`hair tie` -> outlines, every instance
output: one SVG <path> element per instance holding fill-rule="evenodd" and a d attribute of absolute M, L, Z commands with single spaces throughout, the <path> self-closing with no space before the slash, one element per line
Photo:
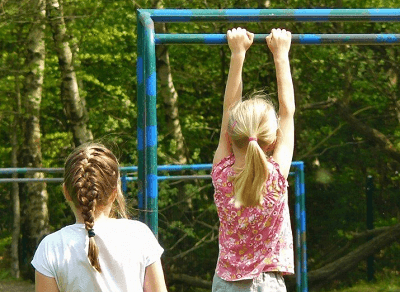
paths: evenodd
<path fill-rule="evenodd" d="M 255 137 L 250 137 L 248 138 L 249 142 L 254 141 L 255 141 L 259 140 Z"/>
<path fill-rule="evenodd" d="M 94 229 L 89 229 L 88 232 L 89 238 L 96 236 L 95 235 Z"/>

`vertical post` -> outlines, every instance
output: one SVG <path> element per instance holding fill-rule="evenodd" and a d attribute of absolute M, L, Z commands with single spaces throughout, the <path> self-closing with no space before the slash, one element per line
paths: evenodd
<path fill-rule="evenodd" d="M 146 183 L 145 196 L 147 199 L 147 209 L 150 213 L 149 214 L 147 223 L 150 227 L 156 236 L 158 233 L 158 191 L 157 168 L 157 127 L 156 104 L 156 65 L 155 42 L 154 23 L 149 13 L 145 12 L 143 14 L 144 39 L 145 55 L 145 75 L 146 107 L 145 111 L 146 117 L 145 121 L 146 149 L 146 154 L 145 158 L 146 164 Z"/>
<path fill-rule="evenodd" d="M 366 195 L 367 213 L 366 220 L 367 230 L 371 230 L 374 228 L 373 217 L 373 194 L 374 190 L 373 177 L 370 175 L 367 176 L 366 187 Z M 374 256 L 372 255 L 367 258 L 367 280 L 371 282 L 374 278 Z M 371 240 L 373 236 L 369 236 L 366 240 Z"/>
<path fill-rule="evenodd" d="M 304 169 L 304 163 L 300 162 L 299 168 L 300 172 L 299 182 L 300 188 L 301 207 L 300 205 L 301 213 L 301 223 L 300 227 L 301 231 L 301 251 L 302 255 L 301 260 L 302 260 L 301 267 L 301 280 L 302 292 L 307 292 L 308 290 L 307 264 L 307 260 L 306 231 L 306 217 L 305 196 L 305 192 Z"/>
<path fill-rule="evenodd" d="M 137 97 L 138 105 L 137 103 L 138 110 L 137 133 L 138 165 L 138 199 L 139 219 L 143 222 L 147 223 L 147 207 L 145 193 L 146 187 L 146 159 L 145 161 L 146 153 L 146 132 L 145 134 L 146 117 L 145 112 L 146 106 L 145 65 L 145 48 L 143 40 L 144 36 L 143 18 L 139 10 L 138 12 L 137 17 L 137 46 L 138 50 L 137 63 Z"/>
<path fill-rule="evenodd" d="M 292 167 L 296 167 L 295 176 L 295 209 L 296 237 L 295 235 L 296 243 L 296 292 L 308 292 L 307 260 L 306 235 L 306 219 L 305 196 L 304 166 L 304 164 L 302 161 L 297 161 L 292 163 Z"/>
<path fill-rule="evenodd" d="M 300 169 L 296 164 L 295 179 L 295 221 L 296 231 L 295 235 L 296 247 L 296 259 L 295 263 L 296 267 L 295 266 L 296 282 L 296 292 L 302 292 L 301 286 L 301 269 L 302 263 L 301 240 L 301 207 L 300 209 L 301 204 L 301 200 L 300 196 L 301 194 L 300 189 Z"/>

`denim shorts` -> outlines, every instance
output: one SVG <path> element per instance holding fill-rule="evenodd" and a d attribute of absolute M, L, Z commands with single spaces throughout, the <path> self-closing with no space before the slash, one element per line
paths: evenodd
<path fill-rule="evenodd" d="M 253 279 L 249 279 L 236 281 L 225 281 L 215 274 L 213 279 L 212 288 L 212 292 L 287 292 L 284 280 L 281 273 L 269 272 L 271 273 L 262 273 L 257 277 Z"/>

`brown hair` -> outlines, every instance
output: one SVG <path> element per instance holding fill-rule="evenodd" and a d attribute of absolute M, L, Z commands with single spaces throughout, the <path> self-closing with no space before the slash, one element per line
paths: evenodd
<path fill-rule="evenodd" d="M 114 196 L 116 191 L 117 208 L 120 216 L 126 218 L 125 201 L 121 190 L 120 183 L 119 165 L 117 160 L 113 153 L 103 145 L 91 143 L 82 145 L 74 150 L 68 157 L 65 164 L 64 181 L 64 186 L 74 204 L 81 213 L 84 220 L 85 227 L 89 234 L 89 244 L 88 257 L 91 264 L 98 272 L 101 272 L 98 256 L 99 250 L 96 244 L 93 232 L 94 221 L 100 208 L 114 203 Z M 112 208 L 114 212 L 116 208 Z"/>
<path fill-rule="evenodd" d="M 276 141 L 276 134 L 278 127 L 278 119 L 272 102 L 258 96 L 236 103 L 230 110 L 228 126 L 228 134 L 235 146 L 246 151 L 244 168 L 233 178 L 233 182 L 236 206 L 252 206 L 261 205 L 266 182 L 269 176 L 267 157 L 263 149 L 269 148 Z"/>

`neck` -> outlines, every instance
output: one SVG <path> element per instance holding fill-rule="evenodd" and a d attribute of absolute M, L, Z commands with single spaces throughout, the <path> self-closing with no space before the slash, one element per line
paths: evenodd
<path fill-rule="evenodd" d="M 111 211 L 111 205 L 106 207 L 105 207 L 100 210 L 97 210 L 95 213 L 95 222 L 100 220 L 107 219 L 108 219 Z M 84 224 L 85 222 L 82 215 L 81 211 L 76 209 L 73 209 L 74 214 L 76 219 L 76 223 Z"/>
<path fill-rule="evenodd" d="M 234 145 L 232 145 L 232 150 L 235 157 L 235 162 L 233 166 L 234 168 L 238 170 L 243 169 L 243 168 L 245 164 L 246 149 L 240 149 L 238 148 Z"/>

